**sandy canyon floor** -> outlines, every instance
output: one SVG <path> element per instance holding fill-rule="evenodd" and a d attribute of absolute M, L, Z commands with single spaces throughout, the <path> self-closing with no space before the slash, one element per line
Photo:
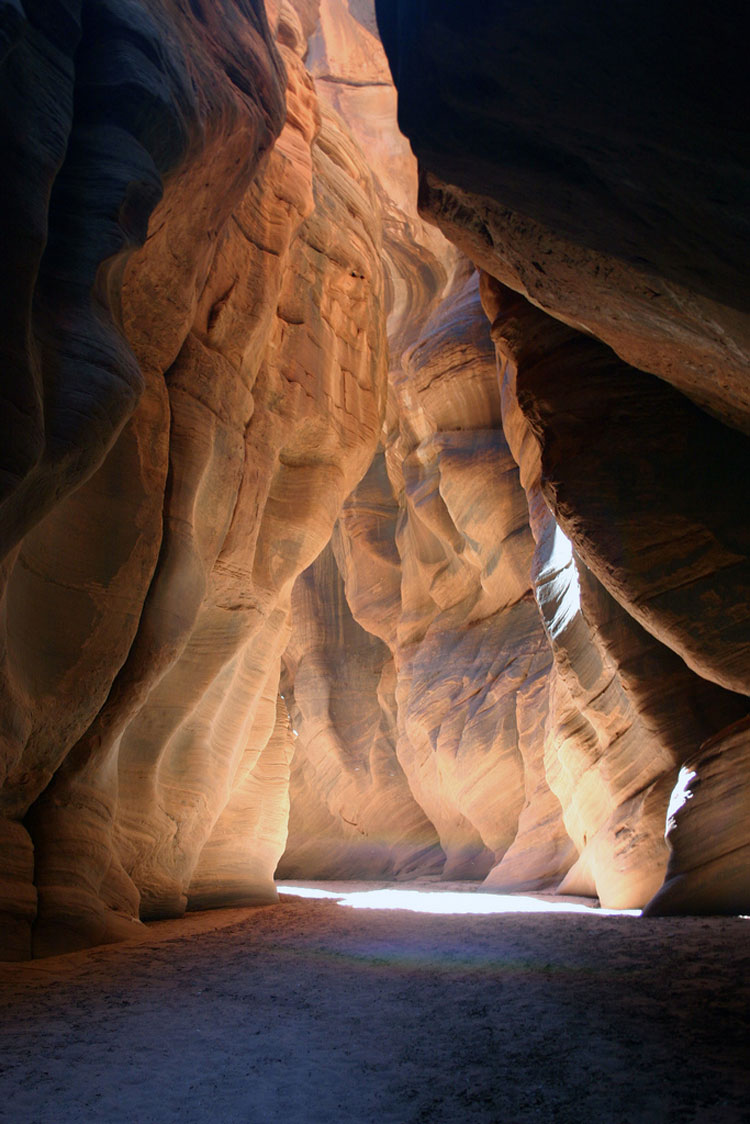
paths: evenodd
<path fill-rule="evenodd" d="M 750 921 L 739 919 L 644 919 L 583 909 L 547 912 L 538 900 L 455 893 L 468 887 L 400 886 L 378 898 L 372 885 L 325 885 L 332 897 L 314 898 L 285 894 L 278 906 L 193 915 L 186 921 L 149 925 L 142 940 L 27 964 L 0 966 L 0 1120 L 15 1122 L 246 1122 L 252 1124 L 535 1122 L 558 1124 L 726 1124 L 750 1120 Z M 529 911 L 442 914 L 390 908 L 415 889 L 422 891 L 411 905 Z"/>

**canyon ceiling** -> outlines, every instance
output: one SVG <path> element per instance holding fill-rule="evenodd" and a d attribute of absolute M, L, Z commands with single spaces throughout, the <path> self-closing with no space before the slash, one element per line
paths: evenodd
<path fill-rule="evenodd" d="M 750 371 L 750 146 L 745 116 L 747 12 L 729 2 L 674 14 L 669 6 L 384 0 L 0 0 L 0 141 L 4 171 L 0 447 L 0 957 L 20 960 L 125 938 L 145 921 L 212 906 L 275 901 L 274 878 L 472 878 L 502 890 L 557 890 L 656 913 L 750 912 Z"/>

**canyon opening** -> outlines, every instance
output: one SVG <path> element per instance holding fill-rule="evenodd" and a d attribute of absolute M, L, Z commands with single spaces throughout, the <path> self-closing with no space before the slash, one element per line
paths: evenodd
<path fill-rule="evenodd" d="M 677 13 L 662 0 L 611 5 L 424 0 L 0 0 L 3 294 L 0 436 L 0 1118 L 12 1121 L 172 1121 L 621 1124 L 750 1121 L 748 988 L 750 891 L 750 285 L 750 155 L 746 58 L 750 12 L 729 0 Z"/>

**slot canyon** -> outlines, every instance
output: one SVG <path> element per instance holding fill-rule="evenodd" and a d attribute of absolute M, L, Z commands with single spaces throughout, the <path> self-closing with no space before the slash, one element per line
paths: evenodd
<path fill-rule="evenodd" d="M 3 279 L 0 395 L 0 1121 L 346 1121 L 622 1124 L 750 1121 L 750 282 L 750 140 L 747 117 L 750 10 L 731 0 L 708 6 L 442 0 L 0 0 Z M 241 1035 L 229 997 L 264 1045 L 243 1078 L 210 1075 Z M 385 902 L 413 893 L 415 910 L 385 913 Z M 325 1038 L 302 1064 L 298 1037 Z M 200 1040 L 168 1020 L 173 1004 Z M 360 1082 L 360 1101 L 346 1101 L 345 1082 Z M 134 1004 L 139 1023 L 111 1022 Z"/>

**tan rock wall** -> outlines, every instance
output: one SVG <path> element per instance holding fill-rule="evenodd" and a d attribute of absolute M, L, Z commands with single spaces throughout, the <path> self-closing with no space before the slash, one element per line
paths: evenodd
<path fill-rule="evenodd" d="M 321 0 L 318 25 L 309 42 L 307 61 L 322 97 L 342 113 L 373 167 L 383 211 L 391 376 L 383 450 L 346 504 L 329 551 L 295 587 L 293 637 L 286 655 L 289 699 L 298 733 L 293 770 L 289 847 L 279 874 L 312 877 L 327 874 L 377 877 L 442 870 L 446 877 L 483 876 L 512 843 L 526 799 L 543 801 L 551 827 L 541 867 L 525 871 L 526 882 L 552 884 L 572 861 L 573 850 L 542 774 L 526 784 L 523 754 L 537 752 L 533 736 L 522 751 L 516 727 L 517 700 L 549 669 L 549 653 L 530 589 L 531 538 L 524 495 L 500 427 L 500 403 L 494 357 L 478 298 L 476 276 L 450 244 L 416 215 L 416 164 L 396 124 L 395 94 L 375 31 L 373 5 Z M 530 733 L 536 719 L 527 714 L 520 722 Z"/>
<path fill-rule="evenodd" d="M 736 821 L 743 763 L 733 722 L 747 714 L 747 524 L 743 488 L 748 462 L 748 287 L 742 252 L 748 233 L 747 131 L 732 108 L 746 91 L 746 65 L 741 45 L 746 19 L 719 20 L 709 9 L 694 8 L 676 24 L 666 7 L 650 13 L 647 25 L 623 7 L 558 6 L 424 5 L 412 0 L 376 1 L 380 27 L 399 92 L 399 119 L 420 160 L 420 210 L 487 272 L 486 303 L 504 373 L 503 424 L 524 478 L 536 543 L 535 588 L 555 654 L 546 758 L 548 779 L 565 807 L 566 824 L 582 854 L 570 877 L 605 887 L 608 901 L 642 895 L 665 856 L 658 835 L 671 772 L 684 759 L 704 764 L 716 810 L 681 813 L 669 835 L 676 843 L 667 886 L 653 908 L 710 909 L 712 900 L 739 903 L 740 867 L 726 850 L 743 832 L 719 830 L 721 807 Z M 708 892 L 708 876 L 686 874 L 692 821 L 697 839 L 723 833 L 715 893 Z M 725 740 L 733 749 L 715 766 Z"/>
<path fill-rule="evenodd" d="M 337 580 L 325 591 L 319 562 L 295 587 L 293 639 L 287 655 L 298 733 L 293 774 L 289 848 L 279 874 L 311 877 L 329 872 L 385 877 L 380 833 L 387 823 L 389 853 L 401 854 L 412 836 L 398 833 L 406 812 L 388 819 L 383 810 L 407 795 L 419 810 L 441 846 L 407 867 L 391 866 L 390 874 L 440 872 L 444 878 L 484 878 L 493 867 L 497 884 L 528 888 L 555 887 L 577 856 L 540 760 L 550 667 L 550 652 L 531 590 L 532 539 L 525 496 L 500 424 L 500 398 L 495 359 L 479 299 L 476 273 L 464 268 L 392 372 L 383 452 L 344 506 L 334 537 L 329 569 Z M 353 674 L 322 655 L 341 648 L 355 665 L 378 653 L 367 690 L 357 680 L 360 699 L 369 698 L 369 721 L 353 729 L 331 719 Z M 307 841 L 316 828 L 330 841 L 331 853 Z M 506 869 L 497 865 L 518 839 L 520 821 L 522 837 Z M 336 621 L 349 620 L 345 641 L 336 639 Z M 388 761 L 388 780 L 372 763 Z"/>
<path fill-rule="evenodd" d="M 293 599 L 294 630 L 285 657 L 286 669 L 285 692 L 297 734 L 291 789 L 291 811 L 288 846 L 277 873 L 280 878 L 331 878 L 376 877 L 405 878 L 418 873 L 440 873 L 444 860 L 434 827 L 414 797 L 396 751 L 394 669 L 390 651 L 383 642 L 363 629 L 354 619 L 348 606 L 339 564 L 340 551 L 331 544 L 295 584 Z M 342 538 L 340 527 L 334 540 Z"/>
<path fill-rule="evenodd" d="M 116 938 L 141 917 L 176 915 L 190 906 L 275 897 L 272 876 L 287 833 L 289 722 L 277 704 L 280 655 L 287 641 L 290 587 L 329 539 L 341 502 L 369 465 L 383 415 L 385 359 L 379 210 L 365 162 L 332 113 L 323 112 L 299 56 L 303 44 L 285 32 L 287 123 L 274 150 L 259 164 L 280 125 L 283 73 L 260 9 L 200 9 L 179 31 L 183 66 L 203 67 L 191 138 L 154 214 L 145 246 L 108 275 L 103 294 L 124 325 L 144 388 L 135 412 L 97 472 L 42 520 L 7 563 L 5 628 L 8 842 L 3 889 L 8 955 L 28 955 L 30 926 L 38 955 Z"/>
<path fill-rule="evenodd" d="M 321 90 L 342 109 L 371 157 L 385 210 L 391 368 L 384 450 L 344 507 L 333 542 L 346 602 L 329 558 L 326 580 L 313 569 L 298 588 L 292 644 L 286 656 L 297 729 L 289 852 L 280 870 L 310 877 L 328 871 L 383 876 L 386 869 L 373 843 L 383 793 L 375 771 L 362 770 L 354 802 L 346 764 L 349 752 L 362 762 L 375 754 L 384 727 L 393 729 L 400 770 L 441 841 L 444 877 L 486 877 L 488 885 L 501 888 L 557 888 L 599 896 L 607 906 L 642 906 L 662 883 L 668 854 L 662 835 L 669 793 L 684 753 L 719 724 L 742 712 L 741 702 L 689 672 L 680 658 L 647 633 L 615 602 L 584 564 L 550 511 L 537 430 L 529 423 L 531 364 L 542 360 L 563 412 L 573 374 L 587 357 L 588 341 L 485 278 L 484 297 L 498 353 L 489 344 L 472 271 L 420 223 L 402 189 L 414 170 L 410 156 L 382 139 L 396 130 L 381 60 L 368 30 L 352 31 L 352 14 L 331 0 L 324 4 L 308 58 Z M 337 649 L 337 622 L 351 613 L 364 634 L 349 623 L 345 647 L 352 659 L 367 661 L 375 636 L 384 643 L 368 687 L 357 687 L 369 700 L 369 722 L 354 731 L 332 718 L 346 675 L 322 653 Z M 358 84 L 340 44 L 343 26 L 357 39 Z M 377 98 L 380 138 L 367 133 Z M 382 692 L 383 670 L 386 666 L 393 691 Z M 523 409 L 516 386 L 524 378 Z M 587 479 L 599 480 L 591 463 Z M 379 713 L 375 685 L 380 675 Z"/>
<path fill-rule="evenodd" d="M 724 18 L 704 6 L 683 12 L 679 21 L 666 5 L 645 13 L 610 5 L 592 10 L 586 2 L 508 8 L 472 0 L 464 5 L 426 5 L 417 0 L 376 0 L 377 15 L 398 91 L 400 122 L 421 163 L 422 205 L 482 268 L 559 320 L 604 340 L 627 364 L 660 376 L 729 424 L 748 432 L 750 323 L 744 247 L 748 236 L 747 122 L 738 122 L 734 107 L 745 100 L 747 80 L 743 39 L 750 29 L 747 11 L 733 11 Z"/>
<path fill-rule="evenodd" d="M 417 164 L 396 125 L 397 101 L 369 0 L 165 0 L 30 0 L 0 7 L 0 152 L 6 172 L 0 444 L 0 954 L 52 953 L 125 936 L 142 920 L 230 902 L 274 900 L 273 870 L 290 832 L 281 872 L 296 876 L 475 877 L 501 889 L 557 888 L 598 895 L 606 906 L 643 905 L 664 911 L 746 908 L 748 889 L 743 819 L 748 667 L 748 542 L 741 484 L 747 469 L 747 319 L 741 281 L 741 167 L 729 158 L 723 97 L 706 88 L 687 134 L 648 97 L 650 72 L 637 84 L 616 53 L 600 104 L 539 97 L 552 72 L 521 64 L 545 49 L 535 27 L 497 68 L 489 7 L 475 21 L 420 6 L 403 42 L 393 30 L 412 0 L 401 0 L 381 17 L 402 93 L 399 109 L 423 158 L 420 209 L 454 244 L 416 213 Z M 431 60 L 446 71 L 426 102 L 412 60 L 436 52 L 450 24 L 449 47 Z M 689 798 L 661 838 L 671 787 L 681 764 L 694 774 Z M 600 135 L 624 90 L 643 128 Z M 666 63 L 665 104 L 676 89 L 692 105 L 694 93 Z M 534 72 L 540 88 L 506 99 L 511 72 L 519 90 Z M 456 245 L 486 270 L 481 311 L 476 274 Z M 604 8 L 583 39 L 621 18 Z M 471 73 L 476 101 L 454 97 Z M 525 17 L 507 14 L 508 45 Z M 533 125 L 544 104 L 544 137 Z"/>
<path fill-rule="evenodd" d="M 703 744 L 698 752 L 685 761 L 671 799 L 668 813 L 667 836 L 671 852 L 664 886 L 649 904 L 648 912 L 657 915 L 682 914 L 736 914 L 744 912 L 750 899 L 750 793 L 748 753 L 748 720 L 743 719 Z"/>
<path fill-rule="evenodd" d="M 643 904 L 661 885 L 668 855 L 663 839 L 667 805 L 679 763 L 712 731 L 744 712 L 745 700 L 696 675 L 676 654 L 647 632 L 614 600 L 586 564 L 580 537 L 553 499 L 548 507 L 552 474 L 546 445 L 553 433 L 556 451 L 562 446 L 568 425 L 572 447 L 564 458 L 565 471 L 587 481 L 597 492 L 603 514 L 596 541 L 601 545 L 628 510 L 621 491 L 631 492 L 645 445 L 639 434 L 629 433 L 627 459 L 610 478 L 603 456 L 595 467 L 586 460 L 588 443 L 601 441 L 614 454 L 618 438 L 608 419 L 615 417 L 618 431 L 646 416 L 646 410 L 632 409 L 629 393 L 637 372 L 622 373 L 628 389 L 621 399 L 604 411 L 590 380 L 592 371 L 601 371 L 609 393 L 615 393 L 619 362 L 610 350 L 551 319 L 490 277 L 483 277 L 483 296 L 503 372 L 503 417 L 508 440 L 521 467 L 537 548 L 534 565 L 536 593 L 556 660 L 544 756 L 549 783 L 563 805 L 566 825 L 582 856 L 562 886 L 574 892 L 597 892 L 603 903 L 616 907 Z M 542 404 L 556 415 L 554 422 L 535 426 L 536 408 Z M 586 424 L 583 405 L 585 395 L 598 422 Z M 578 379 L 589 380 L 578 404 L 575 397 Z M 620 526 L 620 542 L 632 534 L 629 523 Z M 652 447 L 650 472 L 655 475 L 658 453 Z M 578 546 L 575 551 L 561 529 L 567 530 Z"/>

